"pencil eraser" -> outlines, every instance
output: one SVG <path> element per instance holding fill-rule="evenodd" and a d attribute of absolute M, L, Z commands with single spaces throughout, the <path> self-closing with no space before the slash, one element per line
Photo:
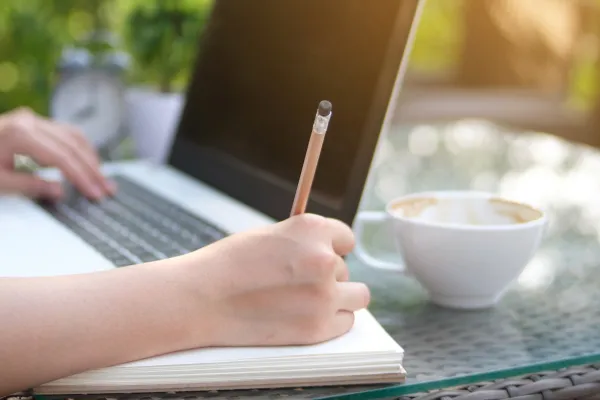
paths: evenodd
<path fill-rule="evenodd" d="M 324 100 L 319 103 L 318 111 L 318 115 L 323 116 L 323 117 L 328 116 L 331 112 L 332 108 L 332 104 L 328 101 Z"/>

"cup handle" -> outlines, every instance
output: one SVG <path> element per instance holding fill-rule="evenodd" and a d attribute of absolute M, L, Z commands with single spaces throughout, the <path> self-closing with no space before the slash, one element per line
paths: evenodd
<path fill-rule="evenodd" d="M 387 224 L 389 221 L 389 217 L 386 212 L 374 211 L 362 211 L 357 214 L 354 226 L 356 241 L 354 251 L 354 255 L 363 263 L 371 267 L 376 268 L 404 272 L 404 267 L 402 263 L 391 262 L 379 259 L 371 255 L 369 251 L 364 246 L 362 240 L 365 225 L 382 224 Z"/>

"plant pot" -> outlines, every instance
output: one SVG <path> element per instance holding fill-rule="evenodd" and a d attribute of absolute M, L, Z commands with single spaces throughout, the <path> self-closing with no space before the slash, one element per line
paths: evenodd
<path fill-rule="evenodd" d="M 159 164 L 165 163 L 171 146 L 173 137 L 178 124 L 183 102 L 183 97 L 181 93 L 162 93 L 151 89 L 137 88 L 132 88 L 127 91 L 127 127 L 128 133 L 132 139 L 136 157 L 142 159 Z"/>

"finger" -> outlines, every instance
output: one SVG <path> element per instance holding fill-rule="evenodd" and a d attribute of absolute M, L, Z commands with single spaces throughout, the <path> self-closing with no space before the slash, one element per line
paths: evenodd
<path fill-rule="evenodd" d="M 338 256 L 337 259 L 337 263 L 335 267 L 335 272 L 336 280 L 339 282 L 343 282 L 348 281 L 349 277 L 349 270 L 345 261 L 343 258 Z"/>
<path fill-rule="evenodd" d="M 113 193 L 107 181 L 101 172 L 99 158 L 90 145 L 85 139 L 75 128 L 45 120 L 40 120 L 40 127 L 57 145 L 64 149 L 70 154 L 74 161 L 78 163 L 82 169 L 82 171 L 96 186 L 97 197 Z"/>
<path fill-rule="evenodd" d="M 19 173 L 11 171 L 0 171 L 0 192 L 4 194 L 19 194 L 33 198 L 40 198 L 57 199 L 61 197 L 63 193 L 61 185 L 57 182 L 52 182 L 46 181 L 37 176 L 25 173 Z"/>
<path fill-rule="evenodd" d="M 338 311 L 334 317 L 332 323 L 332 328 L 331 337 L 333 338 L 341 336 L 347 333 L 354 325 L 355 317 L 353 312 L 345 311 Z"/>
<path fill-rule="evenodd" d="M 339 282 L 337 285 L 339 297 L 339 302 L 338 307 L 340 310 L 351 311 L 356 311 L 367 307 L 370 301 L 370 292 L 368 288 L 365 284 L 357 282 Z"/>
<path fill-rule="evenodd" d="M 65 133 L 61 135 L 57 135 L 57 139 L 61 140 L 66 145 L 71 147 L 75 153 L 80 155 L 84 160 L 88 167 L 91 173 L 97 181 L 100 186 L 109 194 L 114 194 L 116 189 L 116 185 L 104 176 L 101 170 L 101 160 L 97 152 L 79 129 L 62 123 L 53 121 L 52 124 L 57 127 L 56 132 Z"/>
<path fill-rule="evenodd" d="M 13 170 L 15 167 L 15 158 L 14 154 L 0 152 L 0 168 L 2 168 L 8 170 Z"/>
<path fill-rule="evenodd" d="M 336 219 L 328 218 L 329 233 L 331 237 L 333 248 L 337 255 L 343 256 L 347 255 L 353 250 L 355 242 L 354 234 L 351 228 L 347 225 L 340 221 Z"/>
<path fill-rule="evenodd" d="M 99 193 L 93 181 L 86 173 L 80 162 L 66 149 L 44 133 L 40 131 L 40 126 L 36 123 L 33 128 L 23 132 L 18 136 L 17 147 L 17 152 L 28 155 L 37 162 L 44 165 L 56 167 L 64 174 L 66 179 L 85 195 L 92 198 L 100 198 L 103 193 Z"/>

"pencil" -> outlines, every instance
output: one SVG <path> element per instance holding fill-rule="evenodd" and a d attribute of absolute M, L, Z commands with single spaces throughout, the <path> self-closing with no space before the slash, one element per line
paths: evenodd
<path fill-rule="evenodd" d="M 332 113 L 332 104 L 328 101 L 324 100 L 319 103 L 306 153 L 295 196 L 290 216 L 302 214 L 305 212 L 310 194 L 320 155 L 325 136 Z"/>

